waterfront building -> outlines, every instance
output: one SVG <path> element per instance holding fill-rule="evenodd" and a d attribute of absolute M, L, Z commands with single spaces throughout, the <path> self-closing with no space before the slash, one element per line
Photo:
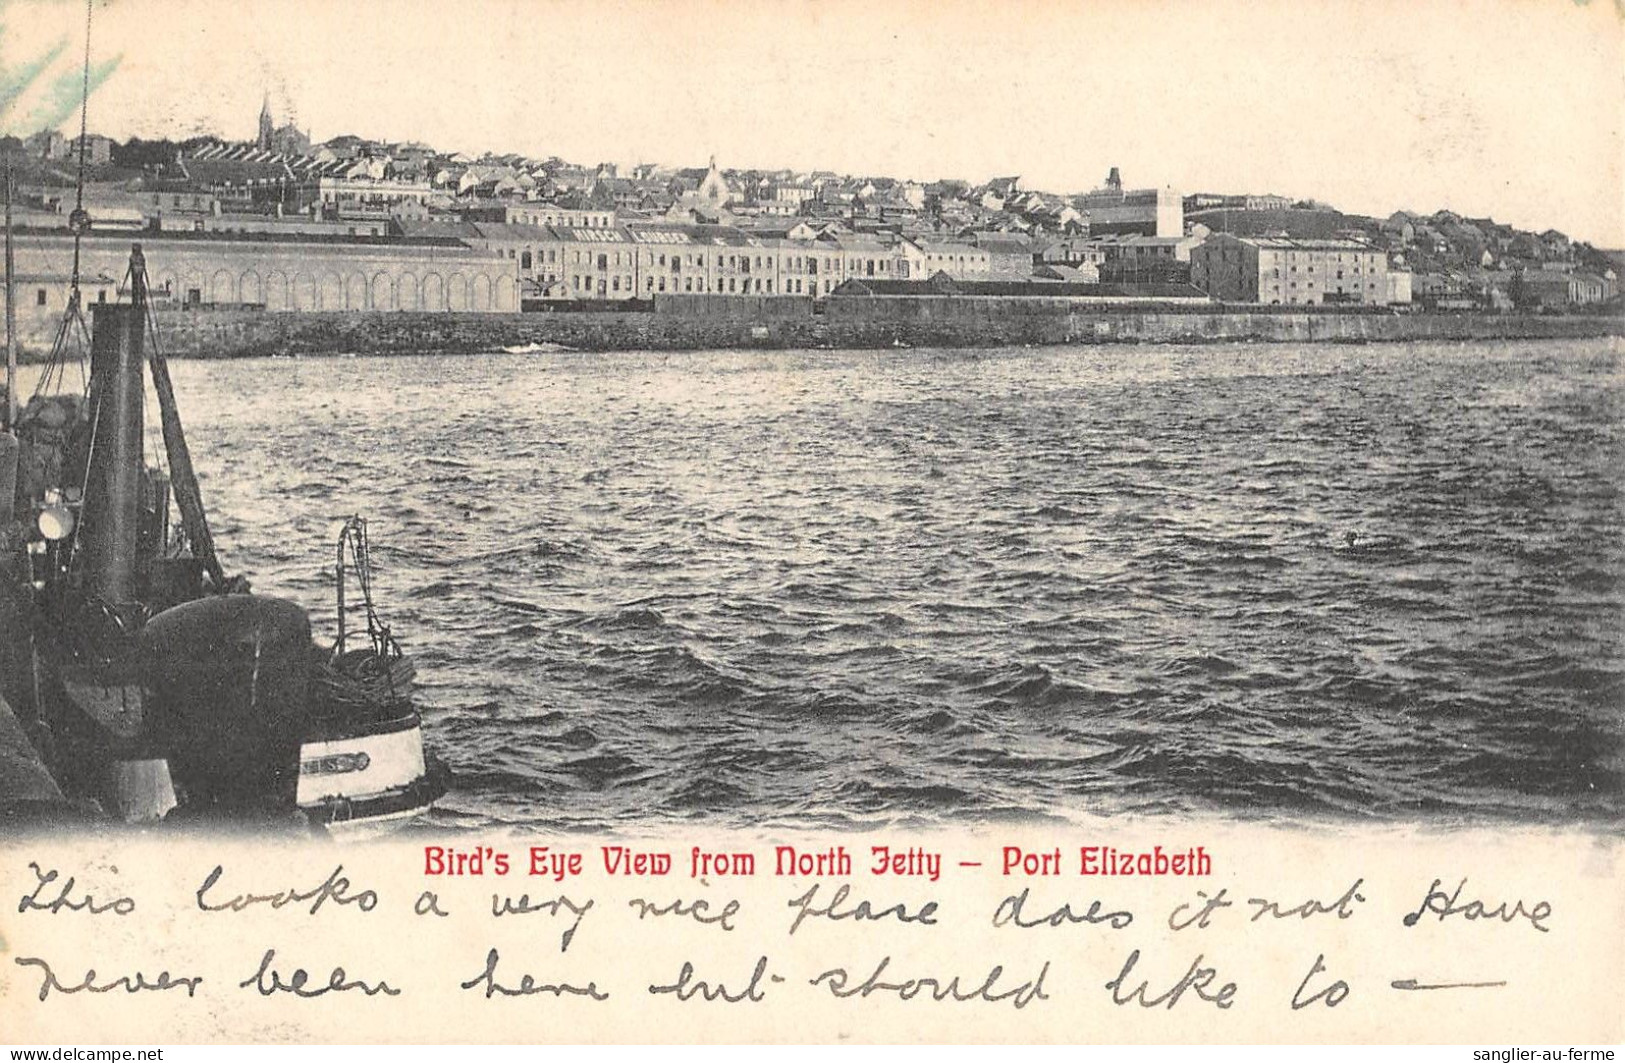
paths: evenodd
<path fill-rule="evenodd" d="M 1204 237 L 1193 235 L 1181 235 L 1164 237 L 1139 234 L 1129 234 L 1124 236 L 1097 238 L 1096 245 L 1102 252 L 1104 261 L 1121 261 L 1132 267 L 1146 267 L 1155 263 L 1177 262 L 1186 263 L 1190 261 L 1192 251 L 1203 243 Z"/>
<path fill-rule="evenodd" d="M 1578 305 L 1589 305 L 1603 302 L 1612 298 L 1617 292 L 1617 287 L 1612 278 L 1584 271 L 1576 271 L 1573 275 L 1573 302 Z"/>
<path fill-rule="evenodd" d="M 1510 286 L 1516 304 L 1524 307 L 1551 310 L 1602 303 L 1617 294 L 1617 287 L 1611 279 L 1584 271 L 1574 270 L 1554 270 L 1543 268 L 1523 270 L 1515 275 Z"/>
<path fill-rule="evenodd" d="M 1100 279 L 1109 282 L 1142 283 L 1153 282 L 1186 283 L 1190 281 L 1190 253 L 1203 242 L 1204 236 L 1194 235 L 1167 237 L 1127 234 L 1092 238 L 1090 243 L 1101 254 L 1096 266 Z"/>
<path fill-rule="evenodd" d="M 828 234 L 819 238 L 840 251 L 841 259 L 841 279 L 864 276 L 885 279 L 900 278 L 905 271 L 902 266 L 906 259 L 891 245 L 873 235 L 852 233 Z"/>
<path fill-rule="evenodd" d="M 782 294 L 775 290 L 772 264 L 763 260 L 763 243 L 736 228 L 720 226 L 697 227 L 693 241 L 700 249 L 700 262 L 707 270 L 708 290 L 718 294 L 741 295 Z M 646 230 L 639 235 L 647 241 L 654 233 Z"/>
<path fill-rule="evenodd" d="M 1515 277 L 1511 285 L 1515 303 L 1521 307 L 1552 310 L 1564 309 L 1575 302 L 1572 275 L 1564 272 L 1541 269 L 1530 269 L 1522 272 Z"/>
<path fill-rule="evenodd" d="M 828 242 L 793 238 L 769 241 L 776 250 L 780 265 L 781 291 L 783 295 L 821 297 L 828 296 L 840 282 L 843 258 L 842 251 Z"/>
<path fill-rule="evenodd" d="M 549 264 L 548 252 L 555 249 L 556 237 L 549 227 L 496 221 L 465 221 L 462 226 L 468 233 L 462 238 L 472 246 L 490 252 L 511 262 L 517 276 L 523 281 L 551 283 L 557 279 L 557 254 Z"/>
<path fill-rule="evenodd" d="M 969 243 L 922 238 L 912 240 L 904 240 L 902 247 L 916 249 L 920 263 L 916 266 L 911 263 L 910 275 L 916 277 L 929 277 L 941 272 L 957 280 L 975 281 L 991 279 L 992 271 L 989 251 Z"/>
<path fill-rule="evenodd" d="M 1484 301 L 1478 292 L 1470 291 L 1466 278 L 1452 271 L 1419 272 L 1412 276 L 1413 299 L 1430 310 L 1468 310 L 1480 308 Z M 1507 291 L 1512 287 L 1511 277 L 1505 283 Z"/>
<path fill-rule="evenodd" d="M 900 266 L 896 249 L 867 237 L 790 238 L 723 226 L 659 220 L 621 224 L 609 229 L 474 225 L 493 252 L 510 259 L 537 299 L 559 301 L 651 299 L 656 296 L 689 295 L 822 297 L 830 294 L 852 268 L 864 274 L 872 265 L 876 275 L 892 276 Z"/>
<path fill-rule="evenodd" d="M 386 311 L 417 310 L 512 311 L 518 309 L 518 279 L 513 261 L 450 239 L 275 237 L 262 234 L 145 233 L 140 236 L 155 305 L 198 309 L 256 307 L 269 311 Z M 16 244 L 19 321 L 26 331 L 57 320 L 66 304 L 74 241 L 66 232 L 28 232 Z M 131 238 L 125 235 L 91 233 L 81 246 L 81 288 L 88 303 L 116 301 L 129 258 Z"/>
<path fill-rule="evenodd" d="M 550 229 L 554 241 L 544 246 L 544 254 L 556 249 L 561 283 L 571 299 L 630 299 L 637 296 L 637 249 L 628 230 L 620 226 L 607 229 L 578 228 Z"/>
<path fill-rule="evenodd" d="M 971 233 L 968 237 L 987 257 L 988 278 L 999 280 L 1020 280 L 1031 276 L 1035 261 L 1034 247 L 1022 232 L 983 231 Z"/>
<path fill-rule="evenodd" d="M 1190 253 L 1191 282 L 1220 301 L 1291 305 L 1315 305 L 1333 303 L 1387 304 L 1390 296 L 1386 253 L 1368 243 L 1346 238 L 1302 239 L 1283 237 L 1239 237 L 1227 234 L 1213 234 Z"/>
<path fill-rule="evenodd" d="M 929 276 L 931 271 L 927 270 L 927 258 L 923 250 L 911 239 L 899 236 L 894 246 L 897 262 L 898 276 L 905 278 L 916 278 Z"/>

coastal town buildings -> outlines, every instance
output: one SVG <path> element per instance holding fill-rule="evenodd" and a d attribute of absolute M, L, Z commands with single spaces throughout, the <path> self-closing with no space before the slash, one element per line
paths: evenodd
<path fill-rule="evenodd" d="M 791 227 L 752 230 L 731 226 L 656 220 L 626 222 L 602 228 L 473 221 L 463 238 L 514 263 L 529 300 L 618 301 L 680 294 L 825 297 L 848 278 L 911 279 L 942 273 L 963 280 L 982 280 L 991 277 L 988 252 L 971 244 L 944 240 L 915 240 L 813 227 L 801 222 Z"/>
<path fill-rule="evenodd" d="M 1125 190 L 1118 168 L 1112 166 L 1104 186 L 1078 197 L 1077 206 L 1086 219 L 1091 234 L 1132 233 L 1161 237 L 1175 237 L 1184 235 L 1183 199 L 1171 187 Z"/>
<path fill-rule="evenodd" d="M 1587 272 L 1571 270 L 1538 269 L 1521 271 L 1509 277 L 1503 287 L 1514 307 L 1544 310 L 1559 310 L 1574 306 L 1587 306 L 1601 303 L 1617 295 L 1617 286 L 1612 278 Z"/>
<path fill-rule="evenodd" d="M 1189 282 L 1191 253 L 1207 239 L 1205 233 L 1164 237 L 1139 234 L 1090 236 L 1089 245 L 1098 255 L 1096 267 L 1100 280 L 1121 283 L 1143 282 L 1180 283 Z"/>
<path fill-rule="evenodd" d="M 553 203 L 522 201 L 480 203 L 460 208 L 456 212 L 463 220 L 474 222 L 495 222 L 536 226 L 607 229 L 615 225 L 616 213 L 613 209 L 579 208 L 564 207 Z"/>
<path fill-rule="evenodd" d="M 1190 252 L 1191 282 L 1220 301 L 1284 305 L 1359 304 L 1386 305 L 1390 299 L 1386 253 L 1370 244 L 1351 239 L 1301 239 L 1286 237 L 1239 237 L 1227 234 L 1213 234 Z"/>
<path fill-rule="evenodd" d="M 987 271 L 989 279 L 1015 280 L 1030 277 L 1035 262 L 1032 240 L 1021 231 L 979 231 L 966 234 L 965 238 L 980 250 L 987 258 Z"/>
<path fill-rule="evenodd" d="M 991 278 L 992 270 L 989 251 L 976 245 L 959 242 L 921 238 L 908 243 L 919 251 L 920 265 L 910 273 L 929 277 L 942 272 L 959 280 L 982 280 Z"/>
<path fill-rule="evenodd" d="M 141 239 L 155 305 L 199 308 L 250 306 L 272 311 L 333 311 L 462 310 L 476 312 L 517 311 L 520 287 L 514 262 L 457 241 L 392 238 L 276 238 L 207 233 L 145 234 Z M 66 232 L 29 232 L 15 242 L 17 313 L 23 325 L 38 324 L 32 318 L 58 318 L 67 302 L 73 251 L 73 238 Z M 86 303 L 117 301 L 129 259 L 130 239 L 117 233 L 91 233 L 81 245 L 81 289 Z"/>
<path fill-rule="evenodd" d="M 1218 210 L 1233 210 L 1254 212 L 1287 210 L 1293 206 L 1289 197 L 1271 194 L 1228 194 L 1198 193 L 1184 197 L 1183 210 L 1187 219 L 1204 212 Z"/>
<path fill-rule="evenodd" d="M 255 307 L 270 310 L 492 310 L 612 303 L 685 295 L 826 298 L 844 283 L 962 283 L 993 294 L 999 286 L 1105 284 L 1118 291 L 1175 291 L 1192 281 L 1220 301 L 1286 305 L 1404 306 L 1554 311 L 1617 302 L 1617 262 L 1555 230 L 1535 233 L 1445 211 L 1367 219 L 1274 194 L 1176 194 L 1169 188 L 1128 189 L 1114 166 L 1102 187 L 1072 196 L 1025 187 L 1018 176 L 925 182 L 823 171 L 724 169 L 713 155 L 705 167 L 579 165 L 554 157 L 437 152 L 427 144 L 376 140 L 348 133 L 317 143 L 291 122 L 278 125 L 266 96 L 251 141 L 231 143 L 207 136 L 176 144 L 87 138 L 86 209 L 96 238 L 141 233 L 174 305 Z M 67 268 L 56 260 L 75 199 L 72 139 L 50 130 L 7 148 L 36 164 L 18 185 L 17 226 L 40 235 L 51 254 L 19 264 L 54 307 Z M 116 281 L 98 275 L 86 290 L 117 292 Z"/>
<path fill-rule="evenodd" d="M 258 132 L 255 147 L 263 152 L 295 156 L 310 152 L 311 144 L 310 137 L 291 122 L 279 127 L 274 126 L 270 105 L 269 92 L 263 101 L 258 123 Z"/>
<path fill-rule="evenodd" d="M 26 143 L 28 150 L 35 158 L 51 161 L 76 162 L 80 154 L 80 137 L 70 138 L 55 130 L 44 130 L 29 138 Z M 93 166 L 105 165 L 110 161 L 114 142 L 109 137 L 88 133 L 83 139 L 86 164 Z"/>
<path fill-rule="evenodd" d="M 1386 304 L 1392 306 L 1409 306 L 1413 301 L 1413 277 L 1409 272 L 1390 268 L 1386 274 L 1387 289 Z"/>

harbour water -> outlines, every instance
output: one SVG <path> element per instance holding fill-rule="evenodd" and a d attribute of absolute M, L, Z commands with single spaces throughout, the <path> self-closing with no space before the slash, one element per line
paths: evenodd
<path fill-rule="evenodd" d="M 435 826 L 602 831 L 691 819 L 715 825 L 883 826 L 1134 812 L 1300 819 L 1625 823 L 1625 351 L 1616 340 L 1530 343 L 496 355 L 175 363 L 173 372 L 223 557 L 261 592 L 295 597 L 331 617 L 331 528 L 351 511 L 370 518 L 381 608 L 419 664 L 428 740 L 456 774 Z"/>

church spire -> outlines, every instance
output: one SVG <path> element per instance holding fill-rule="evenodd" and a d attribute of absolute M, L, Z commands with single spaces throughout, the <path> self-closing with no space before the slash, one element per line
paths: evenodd
<path fill-rule="evenodd" d="M 273 137 L 273 121 L 269 101 L 269 94 L 267 89 L 264 97 L 258 121 L 258 130 L 257 147 L 263 151 L 270 151 Z"/>

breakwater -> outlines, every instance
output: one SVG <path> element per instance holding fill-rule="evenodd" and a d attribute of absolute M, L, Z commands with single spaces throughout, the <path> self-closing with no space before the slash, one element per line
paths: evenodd
<path fill-rule="evenodd" d="M 176 309 L 158 313 L 165 349 L 180 357 L 241 357 L 340 353 L 401 354 L 431 351 L 476 351 L 536 343 L 553 343 L 584 350 L 682 350 L 748 348 L 822 348 L 865 349 L 904 346 L 961 347 L 1113 343 L 1284 342 L 1288 343 L 1571 338 L 1625 336 L 1625 318 L 1616 315 L 1546 316 L 1483 314 L 1367 313 L 1223 309 L 1184 307 L 1130 309 L 1077 306 L 1063 300 L 920 297 L 831 299 L 816 312 L 810 300 L 787 298 L 693 298 L 660 301 L 653 310 L 523 313 L 387 312 L 269 312 L 251 309 Z M 23 346 L 37 358 L 49 337 L 23 336 Z"/>

